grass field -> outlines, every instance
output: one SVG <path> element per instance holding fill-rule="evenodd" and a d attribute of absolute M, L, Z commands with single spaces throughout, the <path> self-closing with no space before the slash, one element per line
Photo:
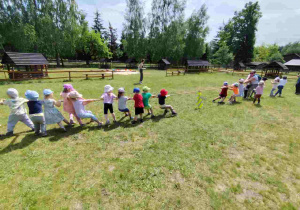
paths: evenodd
<path fill-rule="evenodd" d="M 259 107 L 238 98 L 239 103 L 232 105 L 219 105 L 210 101 L 219 94 L 219 88 L 225 80 L 231 83 L 236 82 L 240 77 L 222 73 L 212 73 L 171 77 L 165 77 L 165 72 L 155 71 L 146 71 L 144 84 L 152 88 L 151 92 L 157 94 L 161 88 L 166 88 L 172 96 L 166 102 L 173 105 L 178 113 L 177 117 L 163 116 L 163 111 L 159 109 L 157 99 L 150 100 L 156 116 L 155 120 L 146 117 L 144 124 L 131 125 L 128 119 L 124 119 L 115 106 L 119 125 L 111 125 L 100 130 L 96 128 L 96 124 L 90 124 L 83 128 L 76 126 L 65 133 L 61 133 L 57 126 L 48 126 L 48 138 L 36 138 L 23 124 L 18 124 L 15 129 L 16 136 L 0 140 L 0 209 L 300 209 L 300 140 L 299 136 L 300 120 L 300 97 L 294 94 L 295 78 L 289 80 L 281 98 L 268 98 L 271 87 L 269 80 Z M 104 85 L 109 84 L 116 88 L 123 87 L 128 91 L 126 95 L 132 96 L 131 92 L 140 75 L 125 76 L 117 75 L 114 80 L 75 80 L 71 83 L 86 98 L 99 98 L 103 91 Z M 0 98 L 5 98 L 7 88 L 12 87 L 18 89 L 22 96 L 27 89 L 37 90 L 41 95 L 44 88 L 51 88 L 57 100 L 63 84 L 62 80 L 44 80 L 1 85 Z M 5 133 L 9 107 L 1 106 L 0 113 L 1 133 Z M 101 102 L 95 102 L 87 107 L 103 120 L 103 106 Z M 198 89 L 202 91 L 205 98 L 204 107 L 200 110 L 195 110 Z M 129 101 L 129 106 L 133 112 L 133 103 Z"/>

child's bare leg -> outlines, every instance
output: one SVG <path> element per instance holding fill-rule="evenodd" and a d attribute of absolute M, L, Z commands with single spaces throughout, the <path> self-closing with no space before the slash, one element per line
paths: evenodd
<path fill-rule="evenodd" d="M 227 97 L 223 97 L 222 99 L 221 97 L 220 103 L 222 103 L 226 98 Z"/>
<path fill-rule="evenodd" d="M 135 121 L 137 121 L 138 117 L 138 115 L 135 115 L 134 120 Z"/>
<path fill-rule="evenodd" d="M 143 120 L 143 114 L 140 114 L 140 120 Z"/>
<path fill-rule="evenodd" d="M 154 115 L 153 110 L 151 107 L 150 109 L 152 117 Z"/>
<path fill-rule="evenodd" d="M 64 119 L 63 118 L 63 122 L 64 122 L 69 125 L 71 125 L 71 124 L 68 120 Z"/>
<path fill-rule="evenodd" d="M 83 124 L 80 118 L 76 115 L 75 116 L 80 125 L 84 125 Z"/>
<path fill-rule="evenodd" d="M 116 121 L 115 113 L 111 113 L 112 116 L 114 121 Z"/>
<path fill-rule="evenodd" d="M 60 123 L 57 123 L 61 129 L 63 129 L 65 132 L 66 130 L 62 122 L 58 122 Z"/>
<path fill-rule="evenodd" d="M 70 113 L 69 116 L 71 125 L 72 124 L 74 124 L 74 115 Z M 77 118 L 77 120 L 78 120 L 78 119 Z"/>
<path fill-rule="evenodd" d="M 103 115 L 105 116 L 105 120 L 108 121 L 109 121 L 108 114 Z"/>
<path fill-rule="evenodd" d="M 129 110 L 128 115 L 131 120 L 131 112 Z"/>
<path fill-rule="evenodd" d="M 222 98 L 220 96 L 214 99 L 212 100 L 214 101 Z"/>

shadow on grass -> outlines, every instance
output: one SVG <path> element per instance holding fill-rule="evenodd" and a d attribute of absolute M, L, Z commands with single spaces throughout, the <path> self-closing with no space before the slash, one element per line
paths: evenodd
<path fill-rule="evenodd" d="M 253 105 L 257 108 L 262 108 L 261 104 L 255 104 Z"/>
<path fill-rule="evenodd" d="M 11 142 L 7 147 L 0 151 L 0 155 L 6 154 L 13 151 L 20 149 L 22 149 L 30 145 L 36 141 L 36 140 L 40 138 L 39 136 L 35 136 L 34 134 L 27 134 L 21 141 L 21 142 L 14 144 L 17 139 L 18 139 L 19 135 L 14 136 L 13 140 Z"/>
<path fill-rule="evenodd" d="M 91 130 L 99 130 L 99 129 L 95 123 L 95 127 L 90 127 L 86 126 L 80 127 L 82 126 L 74 127 L 67 127 L 67 132 L 63 132 L 62 130 L 58 128 L 52 129 L 47 131 L 48 136 L 50 136 L 49 141 L 52 142 L 56 142 L 64 138 L 66 138 L 70 136 L 74 135 L 81 132 L 82 131 L 87 129 Z"/>

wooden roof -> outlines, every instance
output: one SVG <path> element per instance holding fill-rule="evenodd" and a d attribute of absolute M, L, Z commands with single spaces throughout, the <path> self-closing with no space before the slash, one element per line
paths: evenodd
<path fill-rule="evenodd" d="M 264 64 L 268 64 L 265 62 L 252 62 L 245 64 L 248 66 L 256 66 Z"/>
<path fill-rule="evenodd" d="M 272 69 L 272 68 L 276 69 L 280 69 L 284 71 L 288 71 L 289 70 L 285 65 L 280 62 L 272 62 L 268 64 L 263 67 L 263 69 Z"/>
<path fill-rule="evenodd" d="M 300 66 L 300 59 L 294 59 L 292 60 L 291 60 L 283 65 L 287 66 Z"/>
<path fill-rule="evenodd" d="M 187 60 L 187 66 L 210 66 L 210 63 L 208 61 L 200 60 Z"/>
<path fill-rule="evenodd" d="M 239 62 L 240 67 L 245 68 L 246 67 L 243 62 Z"/>
<path fill-rule="evenodd" d="M 38 65 L 49 65 L 49 63 L 45 57 L 40 53 L 27 53 L 9 52 L 5 52 L 3 57 L 2 60 L 2 64 L 13 64 L 17 66 L 21 66 Z"/>
<path fill-rule="evenodd" d="M 158 61 L 158 63 L 163 63 L 167 65 L 170 65 L 171 64 L 168 60 L 164 59 L 160 59 L 162 60 Z"/>

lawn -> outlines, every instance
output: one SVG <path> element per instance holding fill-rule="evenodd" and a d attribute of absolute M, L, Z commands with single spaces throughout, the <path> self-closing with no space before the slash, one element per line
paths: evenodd
<path fill-rule="evenodd" d="M 0 209 L 300 209 L 300 203 L 300 140 L 299 136 L 300 120 L 300 97 L 294 94 L 295 78 L 289 80 L 281 98 L 273 98 L 267 97 L 272 87 L 269 80 L 259 107 L 238 98 L 239 103 L 234 105 L 219 105 L 210 101 L 217 96 L 224 80 L 234 84 L 240 77 L 224 73 L 208 73 L 197 75 L 166 77 L 163 71 L 146 71 L 144 84 L 152 88 L 151 93 L 157 94 L 161 88 L 166 88 L 172 96 L 166 102 L 173 105 L 178 113 L 177 117 L 163 116 L 156 99 L 151 99 L 156 118 L 151 120 L 148 115 L 143 124 L 131 125 L 128 119 L 118 112 L 115 104 L 116 113 L 119 123 L 99 130 L 94 123 L 81 128 L 77 126 L 62 134 L 57 125 L 48 126 L 48 138 L 38 138 L 19 122 L 15 129 L 16 136 L 0 140 Z M 131 92 L 140 75 L 123 76 L 117 74 L 114 80 L 93 79 L 89 80 L 77 79 L 71 83 L 86 98 L 99 98 L 103 91 L 104 85 L 109 84 L 117 89 L 124 86 L 127 91 L 127 95 L 132 96 Z M 22 96 L 27 89 L 37 90 L 41 95 L 44 88 L 51 88 L 57 100 L 62 89 L 63 80 L 43 80 L 5 84 L 1 85 L 0 98 L 5 98 L 7 88 L 12 87 L 18 89 Z M 0 132 L 5 134 L 9 108 L 1 105 L 0 114 Z M 104 121 L 102 102 L 96 102 L 87 107 Z M 198 89 L 206 99 L 202 110 L 195 110 Z M 133 112 L 133 103 L 129 101 L 129 106 Z"/>

